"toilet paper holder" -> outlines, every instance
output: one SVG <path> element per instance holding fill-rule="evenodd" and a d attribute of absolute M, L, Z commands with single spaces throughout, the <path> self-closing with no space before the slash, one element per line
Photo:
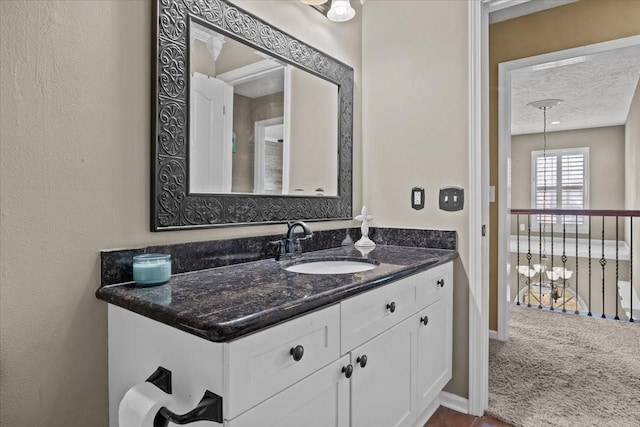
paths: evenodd
<path fill-rule="evenodd" d="M 211 421 L 219 423 L 223 423 L 222 410 L 222 397 L 206 389 L 204 395 L 194 409 L 182 415 L 173 412 L 164 406 L 160 408 L 154 419 L 153 427 L 167 427 L 170 422 L 180 425 L 187 424 L 198 421 Z M 152 383 L 163 391 L 168 394 L 172 394 L 172 372 L 161 366 L 145 381 Z"/>
<path fill-rule="evenodd" d="M 172 380 L 171 373 L 172 372 L 161 366 L 159 366 L 155 372 L 148 378 L 147 378 L 146 382 L 150 382 L 163 391 L 168 394 L 172 394 Z"/>

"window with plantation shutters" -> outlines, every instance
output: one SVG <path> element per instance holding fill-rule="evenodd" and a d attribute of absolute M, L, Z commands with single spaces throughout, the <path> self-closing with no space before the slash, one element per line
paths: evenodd
<path fill-rule="evenodd" d="M 532 180 L 531 203 L 533 209 L 588 209 L 588 160 L 589 148 L 582 148 L 547 150 L 545 154 L 542 150 L 532 152 Z M 533 217 L 534 226 L 544 225 L 551 225 L 560 227 L 564 224 L 573 231 L 577 223 L 579 233 L 588 232 L 585 217 L 566 215 L 564 217 L 555 215 L 537 215 Z"/>

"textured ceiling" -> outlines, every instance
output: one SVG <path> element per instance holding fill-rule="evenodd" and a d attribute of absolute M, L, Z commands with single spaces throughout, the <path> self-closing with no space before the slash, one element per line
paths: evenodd
<path fill-rule="evenodd" d="M 559 98 L 565 100 L 561 104 L 547 111 L 547 131 L 555 131 L 621 125 L 626 122 L 630 104 L 640 76 L 640 45 L 577 58 L 525 68 L 512 72 L 512 103 L 511 107 L 513 135 L 543 132 L 543 111 L 527 106 L 528 103 L 538 100 L 552 98 Z M 549 124 L 553 121 L 560 121 L 560 124 Z"/>

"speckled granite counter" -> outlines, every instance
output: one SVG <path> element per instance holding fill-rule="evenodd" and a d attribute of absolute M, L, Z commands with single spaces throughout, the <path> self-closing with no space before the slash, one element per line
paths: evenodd
<path fill-rule="evenodd" d="M 100 287 L 96 293 L 97 298 L 215 342 L 228 341 L 307 312 L 339 302 L 343 299 L 447 262 L 459 256 L 455 250 L 379 245 L 365 257 L 378 265 L 375 269 L 359 273 L 331 275 L 312 275 L 288 272 L 284 268 L 302 258 L 335 257 L 364 257 L 353 245 L 311 252 L 278 261 L 269 259 L 179 274 L 175 274 L 167 284 L 149 288 L 138 288 L 131 282 Z"/>

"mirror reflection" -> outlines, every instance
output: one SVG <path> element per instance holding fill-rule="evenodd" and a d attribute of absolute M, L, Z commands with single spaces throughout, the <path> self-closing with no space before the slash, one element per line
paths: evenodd
<path fill-rule="evenodd" d="M 338 90 L 337 85 L 279 60 L 192 21 L 190 28 L 190 35 L 189 193 L 247 193 L 277 195 L 338 196 Z"/>

